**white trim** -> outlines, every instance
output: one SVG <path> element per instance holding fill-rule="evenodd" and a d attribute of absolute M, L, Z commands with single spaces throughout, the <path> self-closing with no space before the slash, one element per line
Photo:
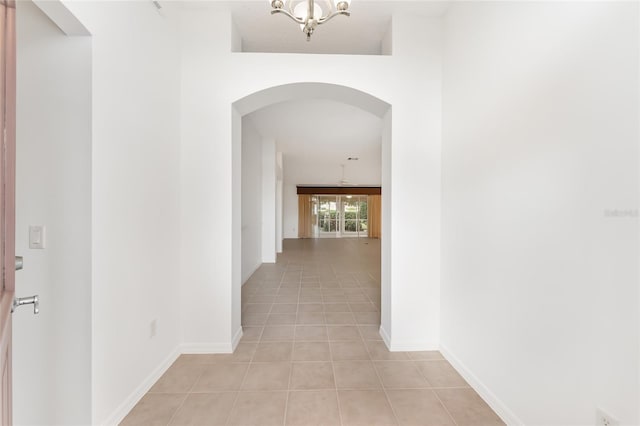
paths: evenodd
<path fill-rule="evenodd" d="M 379 333 L 388 349 L 391 345 L 391 339 L 389 335 L 383 327 L 382 324 L 379 329 Z"/>
<path fill-rule="evenodd" d="M 403 341 L 399 342 L 395 341 L 392 341 L 390 346 L 388 346 L 391 352 L 400 352 L 423 351 L 429 351 L 438 350 L 439 346 L 436 342 L 424 341 Z"/>
<path fill-rule="evenodd" d="M 129 395 L 111 415 L 103 422 L 100 424 L 107 426 L 118 425 L 142 398 L 160 378 L 176 360 L 180 354 L 180 348 L 176 347 L 164 361 L 160 363 L 158 367 Z"/>
<path fill-rule="evenodd" d="M 182 354 L 228 354 L 233 352 L 232 342 L 226 342 L 224 343 L 184 343 L 180 346 Z"/>
<path fill-rule="evenodd" d="M 455 356 L 445 347 L 441 346 L 440 351 L 444 357 L 458 372 L 481 397 L 507 425 L 524 425 L 524 422 L 519 419 L 511 409 L 504 403 L 485 385 Z"/>
<path fill-rule="evenodd" d="M 234 336 L 232 340 L 232 352 L 234 352 L 239 344 L 241 339 L 243 336 L 243 331 L 242 326 L 240 326 Z"/>
<path fill-rule="evenodd" d="M 379 333 L 388 349 L 392 352 L 402 352 L 419 351 L 438 350 L 439 346 L 436 342 L 422 341 L 413 341 L 397 342 L 393 341 L 381 324 L 379 331 Z"/>

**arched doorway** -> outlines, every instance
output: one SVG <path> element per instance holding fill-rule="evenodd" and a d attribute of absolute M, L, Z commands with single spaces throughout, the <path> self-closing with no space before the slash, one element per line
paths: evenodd
<path fill-rule="evenodd" d="M 391 288 L 390 277 L 391 249 L 391 157 L 391 105 L 383 100 L 353 88 L 339 85 L 324 83 L 305 82 L 282 85 L 268 88 L 243 97 L 232 104 L 232 205 L 233 217 L 237 218 L 242 216 L 241 156 L 242 136 L 242 117 L 273 104 L 288 101 L 306 99 L 328 99 L 351 105 L 373 114 L 382 120 L 381 142 L 382 156 L 382 215 L 381 256 L 381 327 L 383 336 L 390 321 L 390 302 Z M 241 330 L 242 246 L 242 230 L 241 221 L 235 221 L 232 225 L 232 278 L 233 282 L 232 297 L 232 330 Z M 234 342 L 235 345 L 242 334 L 234 333 L 237 338 Z"/>

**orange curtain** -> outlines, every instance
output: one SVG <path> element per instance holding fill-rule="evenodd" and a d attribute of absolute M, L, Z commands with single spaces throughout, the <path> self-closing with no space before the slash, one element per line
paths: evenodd
<path fill-rule="evenodd" d="M 298 238 L 312 238 L 312 214 L 311 195 L 298 195 Z"/>
<path fill-rule="evenodd" d="M 375 238 L 379 239 L 381 236 L 381 195 L 369 195 L 368 198 L 368 238 Z"/>

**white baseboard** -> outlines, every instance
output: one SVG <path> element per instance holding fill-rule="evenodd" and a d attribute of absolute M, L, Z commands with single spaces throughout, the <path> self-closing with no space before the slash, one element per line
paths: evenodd
<path fill-rule="evenodd" d="M 444 357 L 482 398 L 506 424 L 511 426 L 520 425 L 525 425 L 522 421 L 486 386 L 454 355 L 445 347 L 441 345 L 440 351 Z"/>
<path fill-rule="evenodd" d="M 390 346 L 388 346 L 390 351 L 395 352 L 427 351 L 438 350 L 439 346 L 437 343 L 428 341 L 392 341 Z"/>
<path fill-rule="evenodd" d="M 176 347 L 164 361 L 160 363 L 156 369 L 135 389 L 115 411 L 115 412 L 104 421 L 98 424 L 106 426 L 113 426 L 118 425 L 167 370 L 175 361 L 179 357 L 180 353 L 179 347 Z"/>
<path fill-rule="evenodd" d="M 221 354 L 232 353 L 234 348 L 232 342 L 227 342 L 225 343 L 185 343 L 180 346 L 180 350 L 182 354 L 212 354 L 219 353 Z"/>
<path fill-rule="evenodd" d="M 438 350 L 439 346 L 436 342 L 422 341 L 403 341 L 405 342 L 392 341 L 389 335 L 381 325 L 379 332 L 384 342 L 388 349 L 392 352 L 426 351 L 433 350 Z"/>
<path fill-rule="evenodd" d="M 232 347 L 232 352 L 234 352 L 238 345 L 243 335 L 243 331 L 242 326 L 240 326 L 234 336 L 231 343 Z"/>
<path fill-rule="evenodd" d="M 382 324 L 379 329 L 379 333 L 388 349 L 391 345 L 391 339 L 389 335 L 383 327 Z"/>

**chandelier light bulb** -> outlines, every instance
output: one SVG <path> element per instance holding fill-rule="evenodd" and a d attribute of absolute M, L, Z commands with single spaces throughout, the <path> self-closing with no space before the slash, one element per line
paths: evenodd
<path fill-rule="evenodd" d="M 307 37 L 307 41 L 309 41 L 313 33 L 318 26 L 339 15 L 350 16 L 350 12 L 348 10 L 351 0 L 333 0 L 333 2 L 327 2 L 327 5 L 330 9 L 325 16 L 320 5 L 316 3 L 316 0 L 301 0 L 297 1 L 291 0 L 268 0 L 272 8 L 271 14 L 281 13 L 286 15 L 298 24 L 303 32 Z M 311 17 L 309 11 L 312 11 Z"/>
<path fill-rule="evenodd" d="M 309 8 L 307 2 L 303 1 L 296 5 L 294 9 L 294 16 L 301 18 L 304 22 L 309 18 L 308 13 Z M 323 11 L 320 5 L 314 3 L 313 16 L 314 20 L 319 20 L 323 15 Z"/>
<path fill-rule="evenodd" d="M 268 0 L 272 8 L 277 9 L 282 9 L 284 6 L 284 1 L 282 0 Z"/>

